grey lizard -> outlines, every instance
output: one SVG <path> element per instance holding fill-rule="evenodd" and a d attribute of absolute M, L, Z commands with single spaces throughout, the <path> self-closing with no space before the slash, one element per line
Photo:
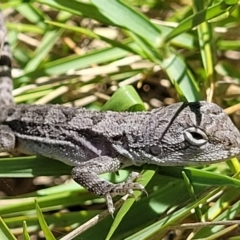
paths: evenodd
<path fill-rule="evenodd" d="M 229 118 L 220 107 L 215 104 L 203 101 L 190 103 L 178 103 L 146 112 L 119 112 L 109 111 L 103 112 L 91 111 L 83 108 L 67 107 L 56 105 L 44 105 L 40 106 L 23 104 L 24 105 L 14 105 L 11 91 L 12 87 L 11 76 L 11 56 L 6 39 L 1 53 L 0 98 L 1 109 L 0 116 L 0 152 L 6 151 L 11 152 L 16 150 L 21 153 L 40 155 L 61 161 L 73 167 L 72 178 L 89 191 L 105 198 L 107 203 L 109 213 L 114 214 L 112 197 L 116 195 L 128 194 L 133 195 L 133 190 L 139 190 L 144 191 L 144 187 L 134 181 L 138 174 L 132 174 L 127 181 L 119 184 L 114 184 L 99 177 L 101 173 L 117 171 L 121 168 L 132 165 L 151 164 L 169 166 L 184 166 L 216 163 L 230 158 L 240 154 L 240 134 Z M 0 24 L 1 30 L 5 29 L 1 15 Z"/>

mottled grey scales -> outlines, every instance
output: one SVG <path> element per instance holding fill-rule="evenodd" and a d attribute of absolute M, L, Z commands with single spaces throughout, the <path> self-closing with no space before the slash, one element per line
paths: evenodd
<path fill-rule="evenodd" d="M 184 166 L 216 163 L 230 158 L 240 154 L 240 134 L 229 118 L 220 107 L 215 104 L 203 101 L 190 103 L 178 103 L 146 112 L 120 112 L 108 111 L 104 112 L 92 111 L 83 108 L 67 107 L 56 105 L 14 105 L 11 92 L 12 86 L 9 60 L 11 55 L 7 46 L 2 52 L 0 78 L 0 102 L 1 106 L 0 117 L 0 152 L 6 151 L 10 152 L 15 151 L 26 154 L 42 155 L 65 163 L 73 167 L 72 176 L 74 180 L 90 191 L 105 198 L 110 214 L 114 213 L 112 197 L 116 195 L 128 193 L 133 196 L 133 189 L 144 191 L 144 187 L 140 184 L 133 181 L 139 176 L 134 172 L 124 183 L 114 184 L 102 179 L 97 175 L 107 172 L 115 172 L 122 168 L 131 165 L 151 164 L 169 166 Z M 0 27 L 4 29 L 3 19 L 0 18 Z M 3 70 L 5 66 L 8 71 Z M 8 46 L 6 41 L 4 45 Z"/>
<path fill-rule="evenodd" d="M 0 12 L 0 106 L 13 104 L 12 88 L 13 88 L 12 84 L 11 71 L 11 53 L 7 37 L 7 32 L 2 14 L 1 10 Z"/>

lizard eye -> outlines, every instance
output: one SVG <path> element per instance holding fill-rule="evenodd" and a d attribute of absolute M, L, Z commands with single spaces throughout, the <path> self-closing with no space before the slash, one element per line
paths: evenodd
<path fill-rule="evenodd" d="M 186 131 L 184 133 L 184 137 L 186 141 L 190 144 L 194 146 L 201 146 L 206 143 L 208 139 L 205 133 L 201 130 L 197 128 L 193 127 L 186 129 Z"/>
<path fill-rule="evenodd" d="M 160 147 L 156 146 L 151 146 L 150 148 L 150 152 L 155 156 L 157 156 L 161 154 L 162 150 Z"/>

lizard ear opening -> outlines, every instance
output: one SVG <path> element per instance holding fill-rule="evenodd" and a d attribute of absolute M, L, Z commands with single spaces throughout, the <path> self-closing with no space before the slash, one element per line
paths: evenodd
<path fill-rule="evenodd" d="M 186 141 L 190 144 L 194 146 L 200 146 L 204 145 L 207 141 L 208 139 L 206 134 L 201 130 L 195 127 L 191 127 L 191 128 L 186 129 L 184 133 L 184 137 Z"/>

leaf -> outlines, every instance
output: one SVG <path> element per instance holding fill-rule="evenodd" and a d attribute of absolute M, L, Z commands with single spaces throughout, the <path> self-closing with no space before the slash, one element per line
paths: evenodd
<path fill-rule="evenodd" d="M 26 240 L 31 240 L 29 235 L 27 231 L 27 225 L 25 220 L 23 223 L 23 239 Z"/>
<path fill-rule="evenodd" d="M 98 9 L 101 13 L 105 16 L 114 24 L 118 26 L 120 26 L 140 36 L 146 41 L 153 47 L 155 47 L 159 46 L 161 37 L 161 33 L 159 29 L 154 26 L 146 17 L 129 6 L 120 1 L 114 0 L 108 0 L 106 5 L 106 0 L 91 0 L 91 1 Z"/>
<path fill-rule="evenodd" d="M 169 77 L 172 82 L 173 85 L 177 86 L 179 86 L 175 89 L 178 90 L 179 95 L 183 100 L 183 93 L 185 97 L 185 99 L 189 102 L 198 101 L 201 99 L 200 95 L 200 91 L 193 76 L 187 67 L 185 62 L 184 61 L 178 53 L 171 51 L 173 52 L 169 53 L 168 57 L 163 60 L 163 64 L 162 64 Z"/>
<path fill-rule="evenodd" d="M 107 101 L 103 107 L 102 106 L 102 111 L 110 110 L 119 111 L 128 111 L 126 110 L 133 111 L 141 111 L 145 110 L 144 104 L 135 90 L 132 86 L 128 85 L 129 86 L 122 87 L 117 90 L 113 95 L 108 102 Z"/>
<path fill-rule="evenodd" d="M 55 240 L 55 238 L 52 233 L 49 229 L 49 228 L 46 222 L 39 206 L 37 202 L 38 201 L 35 201 L 35 205 L 36 209 L 39 222 L 42 230 L 44 234 L 44 236 L 46 239 L 47 240 Z"/>
<path fill-rule="evenodd" d="M 106 238 L 107 239 L 111 239 L 112 236 L 116 230 L 119 226 L 125 215 L 127 214 L 131 207 L 139 196 L 142 194 L 140 191 L 135 191 L 134 196 L 134 198 L 128 198 L 122 206 L 118 212 L 113 222 Z M 156 171 L 155 171 L 157 167 L 153 167 L 153 168 L 143 172 L 141 175 L 141 181 L 138 182 L 145 186 L 146 186 L 152 178 L 154 175 Z"/>
<path fill-rule="evenodd" d="M 195 27 L 205 21 L 207 21 L 223 14 L 224 14 L 232 9 L 230 8 L 236 7 L 233 5 L 228 5 L 223 1 L 220 2 L 195 14 L 185 19 L 181 22 L 179 23 L 178 27 L 175 28 L 165 37 L 164 42 L 168 42 L 169 41 L 180 34 L 185 32 Z"/>
<path fill-rule="evenodd" d="M 3 240 L 17 240 L 14 236 L 10 231 L 6 224 L 4 222 L 2 218 L 0 216 L 0 239 Z"/>
<path fill-rule="evenodd" d="M 240 180 L 225 175 L 212 172 L 203 170 L 201 170 L 194 168 L 187 167 L 183 169 L 185 173 L 192 183 L 196 183 L 214 186 L 229 186 L 240 187 Z M 182 172 L 183 168 L 177 167 L 171 168 L 173 167 L 162 167 L 161 169 L 161 173 L 162 173 L 178 177 L 182 177 Z"/>

